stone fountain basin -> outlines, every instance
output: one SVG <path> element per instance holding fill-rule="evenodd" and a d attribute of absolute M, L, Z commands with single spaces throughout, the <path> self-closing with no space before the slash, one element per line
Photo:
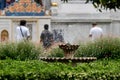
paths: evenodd
<path fill-rule="evenodd" d="M 59 48 L 63 49 L 64 51 L 68 51 L 66 50 L 70 51 L 74 51 L 78 49 L 79 45 L 59 45 Z"/>
<path fill-rule="evenodd" d="M 70 45 L 66 44 L 68 45 L 61 44 L 63 45 L 59 45 L 59 49 L 60 47 L 64 52 L 64 57 L 40 57 L 40 61 L 41 60 L 49 62 L 58 62 L 67 63 L 72 62 L 72 64 L 80 63 L 85 62 L 90 62 L 98 59 L 95 57 L 74 57 L 74 53 L 76 49 L 77 50 L 79 46 L 80 45 Z"/>
<path fill-rule="evenodd" d="M 67 44 L 62 44 L 58 46 L 60 47 L 59 48 L 63 50 L 64 52 L 64 56 L 67 58 L 73 58 L 76 50 L 78 49 L 79 45 L 75 45 Z"/>
<path fill-rule="evenodd" d="M 61 62 L 65 63 L 71 61 L 73 63 L 78 63 L 89 62 L 97 60 L 97 58 L 95 57 L 75 57 L 71 58 L 61 57 L 63 58 L 59 57 L 40 57 L 40 61 L 41 60 L 49 62 Z"/>

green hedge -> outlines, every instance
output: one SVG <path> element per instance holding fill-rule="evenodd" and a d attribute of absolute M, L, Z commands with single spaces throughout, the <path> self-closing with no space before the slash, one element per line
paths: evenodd
<path fill-rule="evenodd" d="M 60 63 L 50 63 L 39 61 L 22 61 L 6 60 L 0 60 L 0 80 L 119 80 L 120 78 L 120 59 L 116 60 L 106 60 L 96 61 L 91 63 L 87 63 L 77 64 L 77 66 L 72 67 L 70 64 L 68 65 Z"/>
<path fill-rule="evenodd" d="M 29 42 L 20 42 L 18 43 L 3 43 L 5 44 L 1 43 L 0 46 L 0 58 L 1 60 L 9 58 L 11 59 L 18 60 L 31 60 L 38 59 L 39 58 L 39 54 L 41 54 L 42 49 L 39 45 L 39 47 L 36 47 L 33 43 Z"/>
<path fill-rule="evenodd" d="M 115 58 L 119 59 L 120 57 L 120 38 L 106 37 L 105 38 L 97 40 L 94 42 L 89 42 L 85 44 L 80 44 L 80 46 L 78 50 L 76 51 L 76 55 L 74 56 L 81 57 L 87 57 L 85 56 L 92 57 L 90 56 L 94 57 L 92 56 L 99 58 L 97 59 L 106 58 L 110 58 L 115 59 Z"/>

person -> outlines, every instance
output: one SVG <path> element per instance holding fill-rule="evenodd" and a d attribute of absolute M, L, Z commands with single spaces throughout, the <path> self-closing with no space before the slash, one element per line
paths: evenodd
<path fill-rule="evenodd" d="M 40 36 L 40 42 L 44 43 L 43 44 L 43 46 L 46 50 L 47 49 L 52 45 L 53 41 L 53 36 L 52 32 L 51 32 L 48 30 L 49 28 L 48 24 L 45 24 L 44 26 L 44 30 L 42 32 Z"/>
<path fill-rule="evenodd" d="M 19 27 L 18 25 L 16 29 L 17 35 L 17 41 L 28 40 L 30 37 L 30 32 L 28 28 L 26 26 L 26 20 L 21 20 L 20 23 Z"/>
<path fill-rule="evenodd" d="M 93 41 L 102 37 L 103 36 L 103 32 L 102 28 L 98 27 L 96 22 L 95 22 L 93 23 L 92 24 L 92 28 L 90 30 L 89 37 L 91 37 Z"/>

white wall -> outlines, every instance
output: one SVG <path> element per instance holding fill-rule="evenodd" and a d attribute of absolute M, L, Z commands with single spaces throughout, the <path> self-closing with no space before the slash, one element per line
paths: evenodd
<path fill-rule="evenodd" d="M 27 22 L 27 24 L 32 24 L 32 41 L 34 42 L 39 41 L 41 32 L 42 32 L 44 24 L 48 24 L 51 25 L 51 21 L 51 17 L 49 16 L 0 16 L 0 36 L 1 34 L 2 29 L 3 30 L 7 30 L 9 34 L 9 41 L 16 41 L 16 28 L 18 25 L 21 19 L 22 20 L 26 20 Z M 51 28 L 51 27 L 50 25 L 50 30 Z"/>
<path fill-rule="evenodd" d="M 68 42 L 72 44 L 76 44 L 80 42 L 85 42 L 91 40 L 88 36 L 89 36 L 89 31 L 91 27 L 92 27 L 91 22 L 71 22 L 73 23 L 69 22 L 53 22 L 51 26 L 52 26 L 52 29 L 62 29 L 63 31 L 63 36 L 66 43 L 68 43 Z M 104 35 L 104 36 L 109 35 L 112 31 L 112 34 L 116 34 L 114 32 L 116 31 L 112 30 L 113 27 L 111 27 L 111 22 L 98 22 L 98 27 L 99 25 L 102 29 L 103 27 Z M 118 31 L 119 33 L 120 35 L 120 30 Z M 116 29 L 117 27 L 118 26 L 115 27 Z"/>

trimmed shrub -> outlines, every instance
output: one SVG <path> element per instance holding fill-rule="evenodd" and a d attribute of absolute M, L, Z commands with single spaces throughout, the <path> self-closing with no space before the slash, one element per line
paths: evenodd
<path fill-rule="evenodd" d="M 40 47 L 36 47 L 33 43 L 29 42 L 21 42 L 17 44 L 17 52 L 19 52 L 19 56 L 17 56 L 18 59 L 23 60 L 31 60 L 38 59 L 39 58 L 39 54 L 43 53 L 42 52 L 41 50 L 43 49 Z"/>
<path fill-rule="evenodd" d="M 5 58 L 18 59 L 16 58 L 18 54 L 17 51 L 17 44 L 13 43 L 3 43 L 5 44 L 1 43 L 0 46 L 0 59 L 7 59 Z"/>
<path fill-rule="evenodd" d="M 39 58 L 39 54 L 41 54 L 41 47 L 36 47 L 33 43 L 29 42 L 20 42 L 18 43 L 8 43 L 2 44 L 1 42 L 0 49 L 0 59 L 3 59 L 1 60 L 8 58 L 16 60 L 31 60 L 38 59 Z"/>
<path fill-rule="evenodd" d="M 83 56 L 81 57 L 87 57 L 85 56 L 89 57 L 93 56 L 99 58 L 97 59 L 104 58 L 113 58 L 111 59 L 118 58 L 119 60 L 120 56 L 120 39 L 119 38 L 107 37 L 102 39 L 97 40 L 94 42 L 88 42 L 90 43 L 80 45 L 79 49 L 76 51 L 76 55 L 75 56 L 79 57 Z"/>
<path fill-rule="evenodd" d="M 0 80 L 119 80 L 120 78 L 120 61 L 119 59 L 117 60 L 101 60 L 90 63 L 85 63 L 79 64 L 78 63 L 76 67 L 72 67 L 72 66 L 60 63 L 50 63 L 39 61 L 35 60 L 37 61 L 30 60 L 32 61 L 23 61 L 7 60 L 0 60 Z"/>

